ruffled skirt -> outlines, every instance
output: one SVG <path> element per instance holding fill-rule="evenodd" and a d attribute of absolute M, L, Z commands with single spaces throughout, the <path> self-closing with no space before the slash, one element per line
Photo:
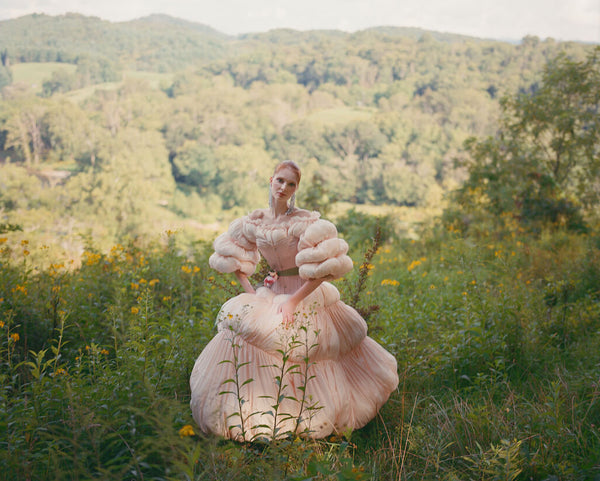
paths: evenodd
<path fill-rule="evenodd" d="M 341 301 L 337 289 L 325 281 L 297 307 L 293 327 L 285 328 L 277 308 L 289 295 L 277 295 L 267 288 L 259 288 L 256 294 L 242 294 L 226 302 L 219 313 L 217 334 L 208 344 L 197 359 L 191 375 L 191 406 L 194 419 L 203 431 L 242 441 L 268 440 L 294 435 L 319 438 L 361 427 L 373 418 L 398 384 L 396 359 L 367 335 L 367 324 L 356 311 Z"/>

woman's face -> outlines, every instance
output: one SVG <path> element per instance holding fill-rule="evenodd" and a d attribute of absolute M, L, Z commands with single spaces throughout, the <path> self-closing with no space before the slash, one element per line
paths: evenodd
<path fill-rule="evenodd" d="M 272 196 L 275 201 L 283 201 L 287 202 L 297 189 L 298 185 L 297 176 L 295 172 L 289 167 L 284 167 L 277 171 L 271 179 L 271 190 Z"/>

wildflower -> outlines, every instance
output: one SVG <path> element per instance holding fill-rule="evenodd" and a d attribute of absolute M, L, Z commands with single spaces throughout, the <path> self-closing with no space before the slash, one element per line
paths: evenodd
<path fill-rule="evenodd" d="M 163 302 L 167 302 L 171 300 L 171 296 L 164 296 L 162 299 Z"/>
<path fill-rule="evenodd" d="M 471 283 L 472 285 L 476 285 L 476 280 L 472 280 Z"/>
<path fill-rule="evenodd" d="M 447 282 L 449 279 L 448 275 L 447 277 L 446 275 L 443 280 L 445 282 Z"/>
<path fill-rule="evenodd" d="M 3 321 L 0 321 L 0 329 L 4 327 L 4 325 L 5 325 Z"/>
<path fill-rule="evenodd" d="M 54 285 L 52 288 L 52 293 L 56 293 L 55 294 L 60 292 L 61 288 L 61 286 L 59 285 Z"/>
<path fill-rule="evenodd" d="M 86 351 L 89 351 L 90 350 L 90 346 L 88 345 L 85 346 Z"/>
<path fill-rule="evenodd" d="M 100 262 L 102 256 L 99 254 L 94 253 L 90 252 L 84 252 L 83 256 L 85 257 L 85 264 L 88 266 L 92 266 Z"/>
<path fill-rule="evenodd" d="M 22 240 L 21 242 L 21 246 L 25 246 L 29 244 L 29 241 L 27 240 Z"/>
<path fill-rule="evenodd" d="M 2 244 L 6 242 L 7 242 L 8 239 L 6 237 L 2 237 L 1 239 L 0 237 L 0 244 Z"/>
<path fill-rule="evenodd" d="M 56 376 L 63 375 L 67 375 L 67 371 L 63 368 L 58 368 L 55 373 Z"/>
<path fill-rule="evenodd" d="M 20 337 L 18 333 L 13 333 L 9 335 L 11 336 L 10 337 L 15 344 L 18 340 L 19 342 Z"/>
<path fill-rule="evenodd" d="M 384 285 L 398 286 L 399 285 L 399 281 L 392 279 L 385 279 L 381 281 L 381 285 L 383 286 Z"/>
<path fill-rule="evenodd" d="M 139 284 L 146 284 L 148 281 L 143 278 L 142 277 L 139 281 L 138 280 Z"/>
<path fill-rule="evenodd" d="M 25 250 L 24 248 L 23 253 L 24 256 L 28 256 L 30 253 L 31 252 L 26 249 Z"/>
<path fill-rule="evenodd" d="M 181 266 L 181 268 L 183 272 L 188 274 L 192 272 L 192 270 L 189 266 L 185 265 Z"/>
<path fill-rule="evenodd" d="M 423 278 L 427 276 L 427 272 L 423 272 L 422 277 Z"/>
<path fill-rule="evenodd" d="M 411 263 L 407 268 L 407 269 L 409 272 L 413 270 L 415 268 L 421 264 L 421 261 L 419 260 L 415 260 L 411 262 Z"/>
<path fill-rule="evenodd" d="M 238 283 L 234 280 L 233 280 L 230 282 L 232 286 L 236 286 L 237 284 Z"/>
<path fill-rule="evenodd" d="M 28 293 L 27 289 L 25 285 L 21 285 L 17 284 L 17 285 L 15 288 L 11 289 L 11 292 L 16 293 L 16 292 L 20 292 L 26 296 Z"/>
<path fill-rule="evenodd" d="M 105 349 L 102 349 L 100 353 L 103 355 L 108 355 L 109 353 L 109 351 Z"/>
<path fill-rule="evenodd" d="M 131 307 L 131 313 L 134 314 L 138 314 L 139 312 L 139 308 L 137 307 Z"/>
<path fill-rule="evenodd" d="M 374 265 L 369 263 L 363 263 L 361 266 L 361 268 L 365 268 L 369 270 L 372 270 L 374 267 Z"/>
<path fill-rule="evenodd" d="M 138 290 L 139 288 L 139 284 L 137 283 L 132 282 L 130 285 L 132 290 Z"/>
<path fill-rule="evenodd" d="M 196 434 L 195 433 L 192 426 L 190 425 L 185 425 L 179 430 L 179 434 L 181 438 L 188 436 L 193 436 Z"/>
<path fill-rule="evenodd" d="M 463 291 L 462 294 L 463 296 L 467 296 L 467 292 Z"/>
<path fill-rule="evenodd" d="M 193 272 L 196 273 L 200 272 L 201 269 L 197 266 L 194 266 L 193 268 Z"/>
<path fill-rule="evenodd" d="M 149 281 L 149 286 L 151 286 L 152 287 L 160 282 L 159 279 L 153 279 Z"/>

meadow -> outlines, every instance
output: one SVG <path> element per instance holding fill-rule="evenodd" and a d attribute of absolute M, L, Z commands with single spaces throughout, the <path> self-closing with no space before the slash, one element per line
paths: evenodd
<path fill-rule="evenodd" d="M 236 443 L 201 434 L 190 416 L 188 377 L 196 356 L 216 331 L 215 320 L 222 302 L 241 290 L 232 277 L 214 273 L 206 266 L 211 244 L 201 241 L 185 247 L 173 232 L 101 251 L 89 245 L 80 260 L 64 261 L 49 257 L 49 247 L 30 243 L 20 231 L 0 235 L 0 455 L 2 479 L 204 480 L 244 479 L 299 480 L 595 480 L 600 476 L 600 352 L 600 239 L 596 232 L 575 234 L 552 229 L 531 235 L 507 218 L 502 228 L 472 230 L 465 235 L 452 226 L 431 221 L 416 237 L 370 243 L 365 230 L 362 242 L 353 241 L 351 253 L 356 265 L 353 274 L 336 282 L 346 302 L 358 308 L 368 320 L 370 335 L 397 357 L 401 383 L 377 417 L 364 428 L 317 441 L 291 437 L 267 443 Z"/>

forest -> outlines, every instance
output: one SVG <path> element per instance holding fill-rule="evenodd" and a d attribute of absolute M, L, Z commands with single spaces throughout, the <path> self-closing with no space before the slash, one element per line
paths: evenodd
<path fill-rule="evenodd" d="M 356 32 L 276 30 L 230 37 L 206 26 L 158 14 L 121 24 L 75 14 L 53 17 L 37 14 L 0 22 L 0 457 L 4 466 L 0 479 L 313 480 L 596 480 L 600 475 L 600 354 L 600 46 L 527 37 L 515 44 L 409 28 L 383 27 Z M 215 320 L 221 304 L 241 289 L 234 279 L 208 270 L 212 239 L 234 218 L 267 203 L 267 182 L 274 166 L 283 159 L 296 160 L 303 172 L 297 204 L 333 220 L 349 246 L 356 270 L 336 283 L 344 300 L 362 313 L 374 338 L 397 357 L 401 382 L 376 419 L 360 430 L 316 441 L 292 437 L 262 445 L 229 442 L 201 434 L 190 417 L 188 376 L 195 358 L 216 331 Z"/>

